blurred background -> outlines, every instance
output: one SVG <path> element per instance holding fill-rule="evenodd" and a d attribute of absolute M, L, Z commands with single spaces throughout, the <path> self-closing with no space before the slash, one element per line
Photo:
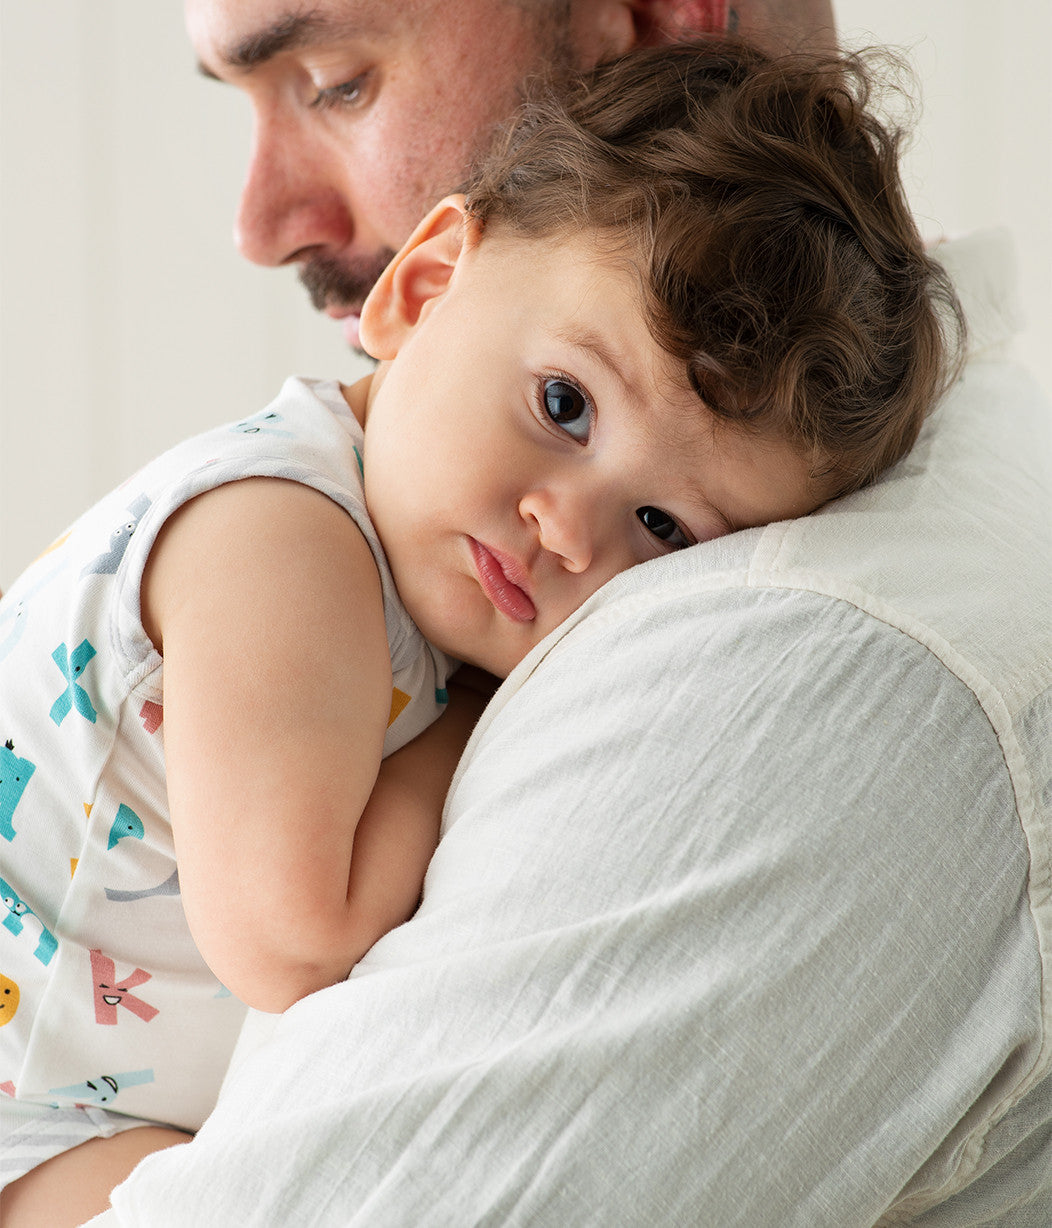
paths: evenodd
<path fill-rule="evenodd" d="M 249 414 L 267 403 L 290 372 L 354 379 L 365 368 L 345 348 L 334 325 L 313 313 L 292 270 L 261 270 L 244 263 L 231 246 L 232 220 L 250 136 L 248 103 L 235 91 L 200 78 L 184 32 L 181 0 L 0 0 L 0 589 L 81 511 L 158 451 L 204 427 Z M 1052 388 L 1052 0 L 995 6 L 978 0 L 840 0 L 835 4 L 842 41 L 852 47 L 887 42 L 905 51 L 920 84 L 921 119 L 906 165 L 910 198 L 925 234 L 934 237 L 1000 224 L 1016 236 L 1021 301 L 1027 323 L 1017 354 Z"/>

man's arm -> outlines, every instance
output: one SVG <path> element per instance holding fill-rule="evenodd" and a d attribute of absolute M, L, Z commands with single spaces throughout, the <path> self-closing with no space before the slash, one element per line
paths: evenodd
<path fill-rule="evenodd" d="M 452 679 L 448 685 L 449 703 L 441 717 L 405 746 L 383 760 L 378 775 L 355 832 L 348 891 L 363 914 L 371 918 L 381 934 L 410 918 L 420 899 L 420 887 L 437 844 L 444 800 L 464 747 L 485 706 L 486 692 Z"/>

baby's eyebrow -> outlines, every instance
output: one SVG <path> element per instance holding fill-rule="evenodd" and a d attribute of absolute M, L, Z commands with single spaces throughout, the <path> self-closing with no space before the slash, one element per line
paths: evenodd
<path fill-rule="evenodd" d="M 613 377 L 621 383 L 628 392 L 634 396 L 638 395 L 639 390 L 634 382 L 630 381 L 616 354 L 610 348 L 603 337 L 588 327 L 577 323 L 557 330 L 557 337 L 570 346 L 583 351 L 608 370 Z"/>

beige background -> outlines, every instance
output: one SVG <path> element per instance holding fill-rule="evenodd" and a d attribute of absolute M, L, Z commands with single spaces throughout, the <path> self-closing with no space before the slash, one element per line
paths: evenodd
<path fill-rule="evenodd" d="M 250 131 L 247 105 L 235 92 L 199 78 L 184 34 L 180 0 L 0 0 L 0 587 L 4 585 L 82 509 L 155 453 L 190 432 L 261 408 L 291 371 L 353 378 L 357 370 L 332 326 L 314 315 L 291 271 L 263 271 L 244 264 L 231 247 L 231 221 Z M 842 35 L 852 43 L 891 42 L 906 48 L 923 84 L 923 114 L 907 167 L 912 199 L 926 233 L 933 234 L 1007 225 L 1019 239 L 1022 299 L 1030 323 L 1019 352 L 1052 388 L 1052 0 L 1002 6 L 971 0 L 844 0 L 836 6 Z"/>

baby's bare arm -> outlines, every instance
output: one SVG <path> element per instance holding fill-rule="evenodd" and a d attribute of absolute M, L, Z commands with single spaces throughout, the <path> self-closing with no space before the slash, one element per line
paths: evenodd
<path fill-rule="evenodd" d="M 350 895 L 361 912 L 361 923 L 354 928 L 355 946 L 346 953 L 354 963 L 380 936 L 409 918 L 416 909 L 428 864 L 436 848 L 445 797 L 464 746 L 486 702 L 486 693 L 454 682 L 449 685 L 450 704 L 441 717 L 406 746 L 384 760 L 356 832 L 351 864 Z"/>
<path fill-rule="evenodd" d="M 355 831 L 376 779 L 391 699 L 391 671 L 378 574 L 370 550 L 352 519 L 332 501 L 310 488 L 277 479 L 249 479 L 218 488 L 190 502 L 170 519 L 151 554 L 143 584 L 144 625 L 164 657 L 165 750 L 170 808 L 184 907 L 196 943 L 217 977 L 241 999 L 263 1010 L 280 1011 L 304 995 L 346 977 L 355 947 L 378 936 L 354 897 L 350 879 Z"/>
<path fill-rule="evenodd" d="M 111 1191 L 126 1178 L 141 1159 L 155 1151 L 190 1140 L 191 1136 L 177 1130 L 146 1125 L 106 1138 L 95 1138 L 56 1156 L 33 1169 L 7 1187 L 2 1194 L 3 1228 L 75 1228 L 109 1208 Z"/>

